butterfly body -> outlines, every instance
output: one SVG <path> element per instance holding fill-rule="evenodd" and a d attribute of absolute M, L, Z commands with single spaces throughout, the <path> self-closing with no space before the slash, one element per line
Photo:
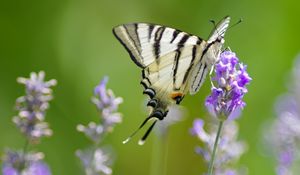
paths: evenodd
<path fill-rule="evenodd" d="M 204 40 L 197 36 L 189 34 L 185 32 L 164 26 L 145 23 L 140 23 L 126 24 L 118 26 L 113 29 L 114 34 L 128 52 L 135 64 L 142 69 L 142 78 L 141 83 L 144 88 L 143 93 L 148 95 L 150 98 L 147 105 L 151 107 L 150 115 L 142 124 L 140 128 L 152 118 L 162 120 L 168 114 L 168 107 L 173 104 L 179 104 L 188 92 L 193 95 L 197 92 L 203 83 L 208 72 L 211 68 L 218 60 L 224 41 L 224 36 L 225 32 L 228 27 L 230 18 L 225 16 L 215 27 L 207 41 Z M 157 120 L 155 121 L 143 138 L 145 139 L 154 125 Z"/>

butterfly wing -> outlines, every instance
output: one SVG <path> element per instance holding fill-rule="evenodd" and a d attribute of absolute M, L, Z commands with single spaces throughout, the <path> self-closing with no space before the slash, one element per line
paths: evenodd
<path fill-rule="evenodd" d="M 195 66 L 192 73 L 190 83 L 191 81 L 190 89 L 189 91 L 191 95 L 193 95 L 197 93 L 202 85 L 206 77 L 207 73 L 215 63 L 219 60 L 219 56 L 224 42 L 224 37 L 225 33 L 229 26 L 230 19 L 231 18 L 227 16 L 221 20 L 215 27 L 215 30 L 213 30 L 203 50 L 201 57 Z"/>
<path fill-rule="evenodd" d="M 175 103 L 179 104 L 182 99 L 188 90 L 189 80 L 191 73 L 194 68 L 194 64 L 201 55 L 202 45 L 194 45 L 182 47 L 163 56 L 158 59 L 158 62 L 154 62 L 146 67 L 143 71 L 143 78 L 141 82 L 145 89 L 144 93 L 148 94 L 152 99 L 157 99 L 165 108 L 170 104 Z"/>
<path fill-rule="evenodd" d="M 224 38 L 225 33 L 227 30 L 229 26 L 230 20 L 230 18 L 231 17 L 227 16 L 225 17 L 216 25 L 214 30 L 212 30 L 212 31 L 207 42 L 210 43 L 214 42 L 218 40 L 218 38 Z"/>
<path fill-rule="evenodd" d="M 176 50 L 181 47 L 191 45 L 196 45 L 201 43 L 202 39 L 194 35 L 189 34 L 172 28 L 166 27 L 159 25 L 150 24 L 146 23 L 134 23 L 132 24 L 126 24 L 118 26 L 113 29 L 113 33 L 126 49 L 130 55 L 133 61 L 141 68 L 145 68 L 152 63 L 157 60 L 161 57 L 171 52 Z"/>

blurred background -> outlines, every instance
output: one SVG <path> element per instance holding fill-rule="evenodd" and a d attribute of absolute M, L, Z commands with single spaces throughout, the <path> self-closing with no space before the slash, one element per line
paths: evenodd
<path fill-rule="evenodd" d="M 42 70 L 46 71 L 46 80 L 57 78 L 58 84 L 54 89 L 55 98 L 52 102 L 46 118 L 54 132 L 52 137 L 43 139 L 42 143 L 32 149 L 44 152 L 46 161 L 50 166 L 54 175 L 77 175 L 82 174 L 79 161 L 74 153 L 76 149 L 87 147 L 90 143 L 83 134 L 76 131 L 76 125 L 80 123 L 86 124 L 90 121 L 97 121 L 98 115 L 96 108 L 90 101 L 94 88 L 100 81 L 104 75 L 108 75 L 110 79 L 108 85 L 117 95 L 123 97 L 124 103 L 120 105 L 120 110 L 123 114 L 123 122 L 115 127 L 114 132 L 107 137 L 105 143 L 111 145 L 115 153 L 114 174 L 121 175 L 128 175 L 149 174 L 150 172 L 156 136 L 152 133 L 144 146 L 137 145 L 138 138 L 141 137 L 142 132 L 128 144 L 123 145 L 122 141 L 137 127 L 146 115 L 144 105 L 145 97 L 142 93 L 142 88 L 139 84 L 140 78 L 140 69 L 131 61 L 127 52 L 112 34 L 112 28 L 119 24 L 134 22 L 148 22 L 162 24 L 183 30 L 206 39 L 213 27 L 209 20 L 213 19 L 217 21 L 227 15 L 232 16 L 232 23 L 242 18 L 243 22 L 227 32 L 225 46 L 229 46 L 248 67 L 248 71 L 253 80 L 249 87 L 249 93 L 244 97 L 247 104 L 239 121 L 240 127 L 239 138 L 248 142 L 248 152 L 241 158 L 239 165 L 248 167 L 249 174 L 274 174 L 274 159 L 264 153 L 261 142 L 263 128 L 266 122 L 274 118 L 273 106 L 277 96 L 286 91 L 286 80 L 295 58 L 299 51 L 300 12 L 299 10 L 300 2 L 291 0 L 283 1 L 263 1 L 259 0 L 245 1 L 226 0 L 222 1 L 212 0 L 187 0 L 183 1 L 175 0 L 154 0 L 150 1 L 130 0 L 125 1 L 107 0 L 47 0 L 41 1 L 1 0 L 0 5 L 0 78 L 2 82 L 0 88 L 0 150 L 7 148 L 22 148 L 25 141 L 19 131 L 11 121 L 13 116 L 17 114 L 14 108 L 16 98 L 24 94 L 24 87 L 16 83 L 16 78 L 20 76 L 28 77 L 30 72 Z M 193 175 L 200 174 L 206 169 L 203 162 L 202 158 L 194 153 L 194 147 L 201 142 L 190 135 L 189 131 L 195 118 L 209 118 L 204 105 L 205 96 L 209 94 L 210 85 L 208 80 L 196 96 L 187 96 L 181 104 L 187 108 L 185 120 L 172 126 L 169 131 L 169 137 L 164 141 L 168 148 L 167 166 L 167 175 L 180 175 L 184 174 Z"/>

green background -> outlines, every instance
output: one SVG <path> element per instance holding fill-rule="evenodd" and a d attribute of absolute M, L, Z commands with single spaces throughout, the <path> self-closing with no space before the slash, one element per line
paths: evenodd
<path fill-rule="evenodd" d="M 140 71 L 130 59 L 126 51 L 114 37 L 111 31 L 113 27 L 119 24 L 133 22 L 149 22 L 167 25 L 206 38 L 212 29 L 209 19 L 213 19 L 217 21 L 227 15 L 232 16 L 232 23 L 243 17 L 243 22 L 227 32 L 225 46 L 229 46 L 248 67 L 249 73 L 253 79 L 245 99 L 247 105 L 243 112 L 242 118 L 238 120 L 240 127 L 240 139 L 247 141 L 249 148 L 247 153 L 241 158 L 240 165 L 248 167 L 249 174 L 262 175 L 274 174 L 274 159 L 264 153 L 261 142 L 263 127 L 274 115 L 273 105 L 278 95 L 286 91 L 286 80 L 294 59 L 299 51 L 300 14 L 298 1 L 225 0 L 221 1 L 213 0 L 187 0 L 183 1 L 159 0 L 145 1 L 135 0 L 121 1 L 109 0 L 31 0 L 27 1 L 15 0 L 1 0 L 0 5 L 0 77 L 1 81 L 0 90 L 0 150 L 8 147 L 17 148 L 22 148 L 25 141 L 19 132 L 11 121 L 12 117 L 18 113 L 14 109 L 15 99 L 24 94 L 23 86 L 16 83 L 16 78 L 20 76 L 28 77 L 30 72 L 42 70 L 46 71 L 46 79 L 58 79 L 58 85 L 54 89 L 55 98 L 52 102 L 46 118 L 54 132 L 52 137 L 44 139 L 41 144 L 32 149 L 44 152 L 54 175 L 73 175 L 82 174 L 78 159 L 73 155 L 76 149 L 87 147 L 90 142 L 84 135 L 76 131 L 76 125 L 80 123 L 85 124 L 92 120 L 97 121 L 97 112 L 94 106 L 90 101 L 94 87 L 104 75 L 108 75 L 110 79 L 108 87 L 114 90 L 115 94 L 124 98 L 124 103 L 120 106 L 120 110 L 123 114 L 123 123 L 117 126 L 112 134 L 107 137 L 105 143 L 111 145 L 115 151 L 114 175 L 127 175 L 150 174 L 151 162 L 155 140 L 155 134 L 151 135 L 147 143 L 141 147 L 136 144 L 142 132 L 131 142 L 125 145 L 121 143 L 139 124 L 146 115 L 143 106 L 145 98 L 142 94 L 142 89 L 139 84 L 140 78 Z M 169 175 L 180 175 L 185 174 L 192 175 L 201 174 L 205 169 L 202 159 L 194 153 L 194 147 L 201 143 L 195 137 L 191 137 L 188 131 L 194 118 L 208 116 L 204 106 L 204 100 L 209 91 L 210 85 L 208 80 L 196 96 L 187 96 L 182 103 L 188 110 L 186 120 L 171 127 L 168 138 L 164 143 L 169 150 L 165 166 Z"/>

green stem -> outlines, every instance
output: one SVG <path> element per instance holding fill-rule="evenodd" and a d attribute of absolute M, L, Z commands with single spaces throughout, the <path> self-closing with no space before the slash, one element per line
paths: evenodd
<path fill-rule="evenodd" d="M 215 157 L 218 143 L 220 137 L 221 129 L 222 131 L 223 122 L 225 122 L 221 120 L 219 124 L 217 133 L 214 144 L 213 151 L 210 163 L 209 164 L 208 175 L 212 175 L 213 171 Z"/>
<path fill-rule="evenodd" d="M 24 144 L 21 156 L 22 163 L 21 161 L 20 167 L 18 167 L 19 172 L 20 171 L 24 169 L 27 163 L 25 160 L 26 155 L 28 147 L 29 147 L 29 140 L 30 139 L 26 138 L 25 144 Z"/>
<path fill-rule="evenodd" d="M 164 150 L 163 154 L 164 156 L 163 160 L 164 158 L 163 165 L 163 175 L 167 175 L 167 171 L 168 155 L 169 151 L 168 147 L 169 149 L 168 145 L 169 147 L 168 142 L 168 135 L 167 130 L 165 134 L 164 132 L 165 136 L 164 134 L 165 138 L 164 136 L 163 140 L 164 138 L 163 142 Z"/>
<path fill-rule="evenodd" d="M 152 159 L 151 164 L 150 175 L 154 175 L 161 174 L 161 167 L 162 159 L 161 161 L 162 149 L 162 142 L 161 137 L 157 135 L 158 136 L 154 137 L 152 149 Z"/>
<path fill-rule="evenodd" d="M 27 152 L 27 151 L 29 144 L 29 140 L 27 137 L 24 145 L 23 148 L 23 157 Z"/>
<path fill-rule="evenodd" d="M 150 175 L 158 175 L 158 174 L 162 175 L 166 175 L 167 173 L 168 147 L 168 143 L 167 145 L 168 139 L 168 133 L 166 132 L 167 133 L 162 133 L 162 135 L 160 135 L 161 133 L 156 136 L 153 142 L 152 153 L 152 160 L 151 164 Z"/>

